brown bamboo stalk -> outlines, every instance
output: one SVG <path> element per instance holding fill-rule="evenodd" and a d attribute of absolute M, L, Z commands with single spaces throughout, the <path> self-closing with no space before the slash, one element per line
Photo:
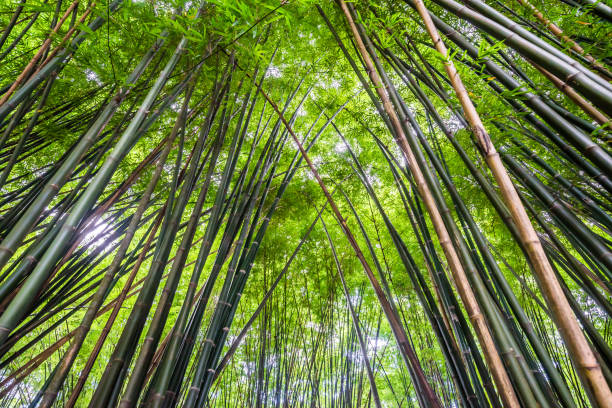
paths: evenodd
<path fill-rule="evenodd" d="M 575 91 L 572 87 L 553 74 L 537 64 L 533 62 L 530 63 L 537 69 L 561 91 L 567 95 L 580 109 L 601 125 L 609 124 L 610 119 L 607 117 Z"/>
<path fill-rule="evenodd" d="M 38 73 L 62 48 L 63 46 L 77 29 L 79 25 L 83 23 L 92 11 L 96 4 L 95 2 L 92 2 L 83 14 L 75 25 L 69 29 L 58 45 L 54 48 L 42 63 L 38 67 L 34 74 Z"/>
<path fill-rule="evenodd" d="M 527 0 L 516 0 L 518 3 L 531 10 L 532 14 L 553 34 L 562 41 L 570 45 L 571 49 L 583 56 L 589 61 L 593 69 L 603 78 L 609 82 L 612 78 L 612 73 L 608 70 L 598 61 L 594 57 L 587 53 L 585 51 L 581 46 L 568 36 L 564 34 L 560 28 L 545 17 L 541 11 L 539 10 Z"/>
<path fill-rule="evenodd" d="M 343 0 L 338 0 L 345 15 L 359 51 L 362 57 L 367 70 L 396 134 L 396 140 L 404 153 L 419 192 L 428 212 L 451 271 L 457 289 L 480 342 L 488 365 L 506 407 L 520 408 L 519 402 L 485 320 L 457 253 L 453 245 L 438 208 L 421 170 L 409 145 L 397 115 L 394 109 L 360 35 L 349 10 Z"/>
<path fill-rule="evenodd" d="M 424 397 L 428 407 L 437 408 L 441 407 L 440 401 L 427 380 L 422 370 L 416 354 L 411 346 L 403 326 L 393 309 L 383 290 L 375 276 L 353 234 L 341 213 L 334 200 L 314 165 L 291 126 L 276 103 L 271 99 L 263 89 L 259 87 L 259 91 L 272 107 L 291 136 L 325 196 L 330 207 L 362 266 L 373 288 L 396 339 L 399 347 L 410 362 L 418 382 L 425 394 Z"/>
<path fill-rule="evenodd" d="M 494 175 L 506 204 L 519 231 L 520 237 L 539 280 L 540 287 L 552 313 L 553 317 L 570 352 L 571 358 L 582 377 L 584 384 L 593 394 L 600 407 L 612 408 L 612 393 L 604 377 L 600 366 L 588 343 L 548 260 L 542 246 L 511 180 L 472 102 L 452 61 L 447 58 L 448 52 L 427 9 L 422 0 L 415 0 L 416 8 L 437 51 L 446 58 L 444 65 L 452 86 L 461 104 L 471 129 L 479 144 L 488 166 Z"/>
<path fill-rule="evenodd" d="M 39 60 L 48 49 L 51 44 L 53 37 L 59 30 L 69 16 L 72 11 L 78 4 L 79 0 L 75 0 L 68 8 L 52 30 L 40 48 L 13 83 L 7 92 L 2 97 L 0 100 L 0 107 L 4 104 L 23 81 L 31 72 Z"/>

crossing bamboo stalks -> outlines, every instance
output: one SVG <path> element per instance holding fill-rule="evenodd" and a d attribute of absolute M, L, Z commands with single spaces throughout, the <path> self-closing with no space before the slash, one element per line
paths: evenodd
<path fill-rule="evenodd" d="M 28 207 L 20 219 L 3 239 L 0 245 L 0 266 L 4 266 L 10 258 L 26 235 L 30 230 L 38 215 L 57 193 L 61 186 L 65 184 L 73 169 L 94 142 L 122 102 L 131 93 L 132 87 L 141 76 L 153 58 L 164 42 L 162 36 L 143 57 L 138 65 L 126 80 L 126 85 L 109 102 L 102 111 L 97 119 L 83 136 L 76 147 L 71 151 L 69 156 L 63 161 L 62 165 Z"/>
<path fill-rule="evenodd" d="M 327 204 L 325 204 L 319 211 L 316 217 L 291 255 L 283 268 L 264 296 L 262 300 L 239 334 L 231 345 L 228 351 L 224 356 L 216 367 L 213 381 L 215 381 L 221 374 L 223 370 L 227 365 L 229 361 L 235 353 L 247 332 L 266 305 L 266 303 L 271 296 L 278 285 L 286 275 L 293 261 L 303 245 L 308 239 L 312 230 L 318 222 Z"/>
<path fill-rule="evenodd" d="M 482 12 L 487 12 L 487 16 L 461 5 L 453 0 L 436 0 L 436 2 L 448 10 L 469 21 L 496 38 L 504 41 L 523 55 L 551 72 L 579 91 L 607 114 L 612 114 L 610 84 L 577 63 L 553 47 L 546 44 L 536 36 L 528 34 L 526 30 L 517 28 L 517 25 L 479 1 L 472 0 L 468 2 Z M 494 17 L 515 29 L 520 31 L 520 35 L 495 21 L 489 17 Z"/>
<path fill-rule="evenodd" d="M 552 127 L 567 139 L 584 154 L 592 160 L 600 168 L 602 178 L 607 178 L 607 174 L 612 168 L 612 160 L 608 152 L 591 140 L 589 136 L 573 126 L 560 115 L 544 103 L 540 97 L 529 92 L 499 66 L 488 58 L 480 58 L 478 49 L 463 36 L 435 15 L 429 14 L 435 25 L 451 40 L 467 52 L 476 61 L 482 61 L 490 72 L 509 90 L 514 92 L 518 91 L 525 95 L 525 104 L 546 121 Z M 536 119 L 528 118 L 536 125 Z M 557 144 L 555 137 L 550 135 Z M 409 4 L 416 4 L 410 0 Z M 594 173 L 599 175 L 600 171 Z"/>
<path fill-rule="evenodd" d="M 224 0 L 205 5 L 184 3 L 179 10 L 137 2 L 120 11 L 121 0 L 77 6 L 70 0 L 18 1 L 4 13 L 0 40 L 0 218 L 0 319 L 7 331 L 0 334 L 0 406 L 233 407 L 459 406 L 469 408 L 512 406 L 574 408 L 601 405 L 561 326 L 532 257 L 545 256 L 566 302 L 567 319 L 574 319 L 606 383 L 612 384 L 611 264 L 612 218 L 608 116 L 603 106 L 612 87 L 587 53 L 607 71 L 604 8 L 589 0 L 563 0 L 548 4 L 539 19 L 526 1 L 433 0 L 430 17 L 449 51 L 441 56 L 411 0 L 321 4 L 320 9 L 303 4 L 254 0 L 240 5 Z M 486 154 L 495 149 L 533 226 L 543 254 L 527 241 L 508 204 L 513 192 L 502 194 Z M 473 136 L 471 123 L 443 63 L 451 58 L 495 145 L 484 135 Z M 314 228 L 325 210 L 340 227 Z M 567 31 L 556 36 L 546 25 L 547 18 Z M 573 50 L 565 35 L 585 51 Z M 173 70 L 166 70 L 178 51 Z"/>
<path fill-rule="evenodd" d="M 598 61 L 594 57 L 587 53 L 585 51 L 581 46 L 563 32 L 560 28 L 545 17 L 543 13 L 527 0 L 515 0 L 521 5 L 529 9 L 538 20 L 543 25 L 558 38 L 564 42 L 570 45 L 572 50 L 582 55 L 590 62 L 593 69 L 597 71 L 608 81 L 612 80 L 612 73 L 608 70 Z"/>
<path fill-rule="evenodd" d="M 368 193 L 374 202 L 386 225 L 391 235 L 396 248 L 400 255 L 407 271 L 419 296 L 420 301 L 430 320 L 432 327 L 438 334 L 441 347 L 445 352 L 448 360 L 454 364 L 453 368 L 456 372 L 454 379 L 458 387 L 462 389 L 465 404 L 471 407 L 475 396 L 472 391 L 462 366 L 455 361 L 454 353 L 458 350 L 452 345 L 452 341 L 440 326 L 441 318 L 437 312 L 437 308 L 428 288 L 423 279 L 399 234 L 389 219 L 366 176 L 360 163 L 346 140 L 334 125 L 338 134 L 347 148 L 355 165 L 357 171 Z M 351 208 L 358 221 L 373 258 L 378 268 L 387 292 L 389 291 L 384 274 L 379 265 L 373 249 L 364 227 L 352 203 Z M 417 236 L 419 232 L 414 222 L 411 211 L 409 212 L 411 223 Z M 436 282 L 433 270 L 435 266 L 429 266 L 432 282 Z M 445 298 L 440 298 L 441 307 L 446 306 Z M 418 244 L 423 248 L 423 252 L 427 253 L 428 249 L 421 245 L 421 239 Z M 436 291 L 440 299 L 439 286 L 435 285 Z M 480 401 L 484 403 L 485 399 L 481 394 Z M 350 204 L 349 200 L 345 193 L 345 197 Z"/>
<path fill-rule="evenodd" d="M 460 101 L 472 131 L 498 184 L 505 202 L 520 233 L 523 244 L 526 248 L 539 279 L 539 283 L 565 341 L 572 354 L 573 359 L 586 380 L 585 386 L 589 387 L 595 396 L 599 405 L 603 407 L 612 406 L 612 395 L 600 367 L 575 318 L 563 291 L 550 265 L 537 235 L 494 146 L 468 94 L 452 61 L 448 58 L 444 64 L 447 74 Z M 447 49 L 440 37 L 427 9 L 421 0 L 416 0 L 415 5 L 438 52 L 445 57 L 449 54 Z"/>
<path fill-rule="evenodd" d="M 533 64 L 539 71 L 555 85 L 555 87 L 563 92 L 582 110 L 601 125 L 609 125 L 610 119 L 604 115 L 583 98 L 579 94 L 575 92 L 571 86 L 569 86 L 560 79 L 552 74 L 548 71 L 536 64 Z"/>
<path fill-rule="evenodd" d="M 57 395 L 58 391 L 73 363 L 102 302 L 115 275 L 129 247 L 134 234 L 142 216 L 148 207 L 150 198 L 163 170 L 164 165 L 175 139 L 179 132 L 182 123 L 178 120 L 174 128 L 171 135 L 166 142 L 164 149 L 158 161 L 153 175 L 139 203 L 136 213 L 132 216 L 128 230 L 115 257 L 104 278 L 103 282 L 99 285 L 96 295 L 92 301 L 75 337 L 70 348 L 64 355 L 60 369 L 55 372 L 54 378 L 44 395 L 40 407 L 50 406 L 54 401 Z M 193 85 L 185 98 L 185 102 L 179 117 L 184 120 Z"/>
<path fill-rule="evenodd" d="M 342 285 L 347 303 L 350 312 L 354 327 L 360 346 L 366 368 L 367 373 L 375 406 L 379 408 L 382 406 L 379 398 L 378 391 L 367 352 L 367 348 L 364 341 L 360 326 L 359 320 L 353 307 L 348 289 L 336 251 L 335 247 L 323 220 L 321 221 L 330 245 L 337 269 Z"/>
<path fill-rule="evenodd" d="M 477 333 L 491 371 L 502 396 L 504 403 L 511 407 L 518 407 L 519 403 L 501 359 L 497 351 L 489 330 L 468 281 L 458 256 L 455 250 L 434 200 L 405 136 L 401 125 L 381 82 L 353 20 L 350 11 L 344 2 L 340 0 L 340 4 L 357 44 L 360 53 L 366 65 L 367 70 L 379 97 L 382 101 L 384 109 L 391 123 L 399 144 L 406 158 L 420 194 L 425 203 L 428 212 L 431 218 L 447 259 L 455 281 L 464 304 Z"/>
<path fill-rule="evenodd" d="M 74 8 L 78 5 L 78 0 L 74 0 L 70 5 L 60 19 L 36 54 L 32 58 L 28 64 L 15 80 L 9 89 L 4 93 L 0 99 L 0 107 L 5 103 L 12 94 L 29 75 L 44 53 L 46 53 L 51 44 L 52 38 L 58 31 L 69 16 Z"/>
<path fill-rule="evenodd" d="M 549 375 L 553 378 L 555 385 L 562 395 L 566 404 L 572 404 L 571 397 L 568 397 L 568 393 L 562 381 L 553 373 L 557 372 L 552 363 L 547 357 L 546 353 L 539 344 L 539 341 L 532 332 L 531 325 L 526 318 L 521 316 L 522 312 L 514 300 L 514 296 L 511 291 L 507 290 L 510 288 L 505 288 L 504 290 L 514 309 L 519 311 L 518 316 L 520 321 L 532 343 L 536 349 L 540 357 L 548 367 Z M 446 135 L 450 135 L 450 132 L 446 129 L 443 121 L 438 116 L 435 109 L 422 93 L 417 93 L 421 98 L 424 103 L 428 104 L 430 111 L 434 113 L 438 123 Z M 457 145 L 452 136 L 449 136 L 449 140 L 454 144 L 460 153 L 462 152 L 461 148 Z M 469 228 L 474 232 L 478 232 L 478 228 L 474 227 Z M 480 183 L 484 186 L 486 186 L 485 180 L 481 180 Z M 467 213 L 467 219 L 469 220 L 469 213 Z M 476 237 L 478 242 L 479 238 L 477 233 Z M 464 160 L 467 165 L 470 162 Z M 492 266 L 495 262 L 489 262 Z M 432 159 L 436 164 L 436 161 L 433 157 Z M 477 176 L 478 176 L 478 173 L 473 173 Z M 409 75 L 408 79 L 412 79 Z M 583 264 L 581 268 L 585 268 Z M 413 88 L 417 90 L 419 88 Z M 552 231 L 548 233 L 552 234 Z"/>
<path fill-rule="evenodd" d="M 425 398 L 431 406 L 439 406 L 439 402 L 437 397 L 425 379 L 421 370 L 417 368 L 419 365 L 413 350 L 410 347 L 402 326 L 392 309 L 381 288 L 371 270 L 358 244 L 334 201 L 315 167 L 302 146 L 299 140 L 282 114 L 274 102 L 262 91 L 263 95 L 277 113 L 292 137 L 302 156 L 307 163 L 312 173 L 324 194 L 328 202 L 352 247 L 375 291 L 388 320 L 396 337 L 399 347 L 410 362 L 417 375 L 417 380 L 426 393 Z"/>
<path fill-rule="evenodd" d="M 74 38 L 69 47 L 60 52 L 55 56 L 49 62 L 45 64 L 43 68 L 30 78 L 14 93 L 12 97 L 5 102 L 0 107 L 0 122 L 6 118 L 37 86 L 49 76 L 53 74 L 56 70 L 60 69 L 70 55 L 75 52 L 78 48 L 87 38 L 88 32 L 80 32 L 80 34 Z M 96 17 L 88 26 L 90 31 L 96 32 L 107 20 L 103 17 Z M 116 11 L 121 5 L 124 0 L 116 0 L 108 6 L 109 13 Z"/>
<path fill-rule="evenodd" d="M 131 375 L 124 395 L 121 400 L 119 405 L 123 407 L 131 406 L 136 403 L 145 378 L 146 371 L 149 366 L 163 327 L 180 277 L 180 272 L 184 267 L 195 232 L 201 210 L 207 195 L 214 169 L 218 159 L 219 153 L 226 135 L 227 128 L 222 126 L 219 130 L 211 150 L 207 173 L 185 233 L 182 239 L 165 287 L 162 293 L 162 298 L 160 299 L 145 341 L 135 364 L 135 369 Z M 202 128 L 202 137 L 207 136 L 215 116 L 210 113 L 207 117 L 207 122 Z M 243 113 L 248 104 L 244 104 Z"/>
<path fill-rule="evenodd" d="M 160 91 L 177 61 L 181 51 L 179 47 L 147 96 L 136 117 L 130 124 L 115 147 L 115 154 L 106 159 L 102 168 L 97 174 L 85 193 L 81 198 L 62 226 L 57 236 L 58 244 L 51 247 L 45 252 L 40 261 L 19 292 L 11 302 L 0 318 L 0 338 L 2 343 L 20 319 L 26 312 L 32 300 L 33 293 L 37 292 L 47 278 L 50 270 L 60 256 L 66 241 L 75 231 L 77 224 L 93 204 L 120 161 L 134 144 L 134 137 L 138 135 L 137 131 L 154 99 Z"/>

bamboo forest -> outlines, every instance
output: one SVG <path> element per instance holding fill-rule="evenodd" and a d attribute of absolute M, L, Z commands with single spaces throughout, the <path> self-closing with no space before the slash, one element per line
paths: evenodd
<path fill-rule="evenodd" d="M 35 407 L 259 408 L 270 407 L 347 408 L 612 408 L 612 1 L 603 0 L 0 0 L 0 408 Z"/>

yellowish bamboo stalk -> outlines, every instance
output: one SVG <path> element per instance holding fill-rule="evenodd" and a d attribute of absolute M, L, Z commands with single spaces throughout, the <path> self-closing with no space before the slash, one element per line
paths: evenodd
<path fill-rule="evenodd" d="M 562 80 L 542 67 L 532 62 L 532 65 L 537 69 L 561 91 L 567 95 L 580 109 L 601 125 L 608 124 L 610 120 L 602 113 L 577 93 L 572 87 Z"/>
<path fill-rule="evenodd" d="M 497 182 L 505 202 L 519 231 L 521 240 L 527 251 L 530 260 L 539 279 L 540 287 L 552 313 L 553 317 L 569 350 L 573 362 L 582 376 L 584 384 L 593 394 L 599 407 L 612 408 L 612 393 L 604 377 L 600 366 L 586 339 L 550 264 L 517 192 L 474 106 L 452 61 L 447 58 L 444 65 L 452 86 L 461 104 L 471 129 L 479 144 L 487 162 Z M 437 30 L 422 0 L 414 0 L 416 8 L 424 23 L 426 29 L 438 52 L 446 58 L 448 51 Z"/>
<path fill-rule="evenodd" d="M 485 320 L 457 253 L 453 245 L 449 234 L 443 222 L 441 215 L 416 159 L 409 145 L 397 115 L 394 109 L 354 22 L 350 12 L 344 1 L 338 0 L 345 15 L 359 51 L 365 64 L 370 78 L 387 114 L 396 134 L 396 139 L 406 158 L 420 195 L 428 212 L 451 271 L 456 286 L 484 352 L 485 358 L 499 391 L 505 407 L 520 407 L 519 402 Z"/>
<path fill-rule="evenodd" d="M 529 2 L 529 0 L 515 0 L 520 4 L 528 8 L 537 19 L 553 34 L 562 41 L 570 45 L 571 49 L 585 57 L 590 62 L 593 69 L 595 71 L 603 78 L 609 82 L 612 77 L 612 73 L 608 70 L 598 61 L 594 57 L 587 53 L 585 51 L 581 46 L 568 36 L 564 34 L 560 28 L 545 17 L 542 12 Z"/>

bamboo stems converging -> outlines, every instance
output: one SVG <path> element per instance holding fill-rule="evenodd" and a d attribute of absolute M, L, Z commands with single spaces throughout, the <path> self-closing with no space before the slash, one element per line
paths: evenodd
<path fill-rule="evenodd" d="M 322 407 L 508 407 L 577 408 L 612 407 L 612 167 L 610 116 L 612 112 L 612 61 L 608 51 L 612 8 L 596 0 L 431 0 L 338 1 L 318 4 L 267 0 L 162 3 L 156 2 L 26 0 L 0 7 L 0 333 L 0 407 Z"/>

